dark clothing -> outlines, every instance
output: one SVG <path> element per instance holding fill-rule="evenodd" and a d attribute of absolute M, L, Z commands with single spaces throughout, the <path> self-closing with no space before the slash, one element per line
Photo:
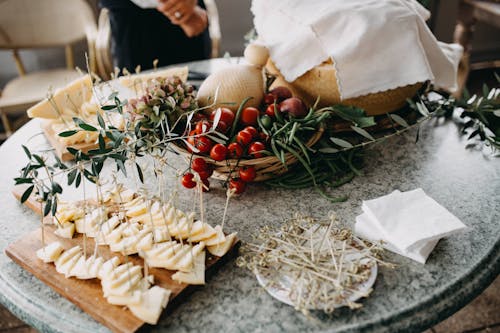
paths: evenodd
<path fill-rule="evenodd" d="M 121 69 L 126 68 L 132 73 L 138 64 L 142 70 L 153 68 L 153 60 L 158 59 L 158 67 L 184 62 L 210 58 L 211 44 L 208 29 L 198 36 L 191 38 L 187 37 L 180 26 L 172 24 L 168 18 L 155 9 L 143 9 L 128 0 L 101 0 L 100 5 L 108 9 L 109 13 L 112 35 L 112 50 L 115 66 Z M 199 5 L 204 8 L 203 1 L 199 1 Z"/>

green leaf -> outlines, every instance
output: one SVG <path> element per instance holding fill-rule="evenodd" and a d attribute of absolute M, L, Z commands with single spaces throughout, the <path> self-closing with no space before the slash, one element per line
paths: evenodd
<path fill-rule="evenodd" d="M 396 114 L 389 114 L 389 115 L 393 121 L 405 128 L 409 127 L 409 124 L 400 116 Z"/>
<path fill-rule="evenodd" d="M 42 166 L 45 166 L 45 163 L 43 159 L 39 155 L 35 154 L 32 155 L 35 160 Z"/>
<path fill-rule="evenodd" d="M 101 109 L 105 111 L 111 111 L 117 108 L 117 106 L 115 105 L 103 105 L 105 106 L 101 106 Z"/>
<path fill-rule="evenodd" d="M 351 143 L 345 140 L 333 137 L 330 137 L 330 140 L 335 144 L 343 148 L 351 148 L 354 146 Z"/>
<path fill-rule="evenodd" d="M 102 134 L 99 134 L 98 139 L 99 148 L 101 151 L 105 151 L 106 148 L 106 144 L 104 138 Z"/>
<path fill-rule="evenodd" d="M 375 141 L 375 138 L 365 130 L 359 127 L 355 126 L 350 126 L 352 130 L 353 130 L 362 136 L 369 140 L 374 141 Z"/>
<path fill-rule="evenodd" d="M 79 187 L 81 183 L 82 177 L 80 172 L 79 171 L 76 177 L 75 186 L 77 188 Z"/>
<path fill-rule="evenodd" d="M 33 179 L 32 178 L 28 178 L 18 177 L 14 179 L 15 181 L 15 185 L 24 184 L 31 184 L 33 183 Z"/>
<path fill-rule="evenodd" d="M 97 119 L 99 124 L 102 129 L 106 129 L 106 125 L 104 120 L 100 113 L 97 113 Z"/>
<path fill-rule="evenodd" d="M 416 104 L 416 108 L 419 112 L 420 113 L 425 117 L 429 116 L 430 113 L 424 103 L 419 103 L 421 102 L 417 103 Z"/>
<path fill-rule="evenodd" d="M 33 191 L 34 187 L 34 185 L 31 185 L 25 190 L 21 197 L 20 202 L 23 203 L 27 200 Z"/>
<path fill-rule="evenodd" d="M 69 152 L 73 155 L 76 155 L 81 151 L 72 147 L 68 147 L 66 148 L 68 152 Z"/>
<path fill-rule="evenodd" d="M 50 199 L 48 199 L 45 204 L 44 209 L 43 216 L 47 216 L 50 213 L 52 204 L 52 200 Z"/>
<path fill-rule="evenodd" d="M 68 137 L 72 136 L 77 133 L 79 132 L 76 130 L 67 130 L 69 131 L 64 131 L 58 134 L 58 136 L 63 137 Z"/>
<path fill-rule="evenodd" d="M 29 159 L 31 159 L 32 156 L 30 151 L 29 150 L 26 146 L 22 145 L 22 147 L 24 151 L 28 158 Z"/>
<path fill-rule="evenodd" d="M 142 182 L 140 183 L 144 183 L 144 179 L 142 170 L 138 163 L 136 163 L 136 167 L 140 181 Z"/>
<path fill-rule="evenodd" d="M 82 124 L 77 125 L 81 128 L 87 131 L 95 132 L 98 131 L 95 127 L 86 123 L 80 123 Z"/>
<path fill-rule="evenodd" d="M 489 94 L 489 90 L 490 90 L 487 84 L 485 82 L 482 87 L 482 92 L 484 97 L 488 96 Z"/>
<path fill-rule="evenodd" d="M 51 212 L 52 216 L 55 216 L 57 211 L 57 200 L 54 200 L 52 207 L 52 211 Z"/>
<path fill-rule="evenodd" d="M 336 105 L 332 107 L 332 111 L 338 116 L 346 120 L 354 122 L 358 127 L 368 127 L 376 125 L 374 117 L 370 116 L 366 116 L 365 110 L 352 106 L 340 105 Z"/>
<path fill-rule="evenodd" d="M 67 176 L 68 182 L 68 186 L 69 186 L 74 182 L 78 171 L 77 169 L 74 169 L 70 171 Z"/>
<path fill-rule="evenodd" d="M 58 183 L 54 182 L 52 182 L 52 193 L 62 193 L 62 189 L 60 185 Z"/>
<path fill-rule="evenodd" d="M 335 153 L 339 152 L 339 150 L 335 148 L 329 147 L 326 147 L 318 149 L 319 152 L 331 154 L 329 153 Z"/>

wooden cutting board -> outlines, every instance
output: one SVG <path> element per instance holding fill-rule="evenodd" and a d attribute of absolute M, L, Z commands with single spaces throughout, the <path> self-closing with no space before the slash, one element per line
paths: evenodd
<path fill-rule="evenodd" d="M 86 154 L 89 150 L 98 148 L 98 143 L 79 143 L 69 146 L 62 143 L 58 138 L 58 134 L 54 132 L 51 121 L 45 121 L 45 120 L 41 123 L 41 127 L 44 133 L 47 140 L 54 149 L 57 157 L 63 162 L 73 160 L 75 156 L 67 150 L 68 146 L 81 151 Z"/>
<path fill-rule="evenodd" d="M 127 308 L 109 304 L 103 296 L 100 280 L 96 279 L 88 280 L 79 280 L 75 278 L 65 278 L 63 274 L 57 272 L 53 263 L 45 263 L 37 258 L 36 251 L 42 247 L 42 228 L 40 227 L 12 243 L 6 248 L 5 253 L 15 262 L 87 313 L 96 320 L 114 332 L 134 332 L 144 325 L 144 322 L 137 318 Z M 168 306 L 164 313 L 168 312 L 174 307 L 195 287 L 174 281 L 170 277 L 176 272 L 158 268 L 150 268 L 148 273 L 154 276 L 155 284 L 172 291 Z M 66 250 L 79 244 L 83 249 L 84 243 L 83 235 L 79 234 L 72 239 L 60 238 L 53 233 L 55 226 L 51 225 L 43 225 L 45 244 L 58 240 Z M 239 240 L 236 239 L 230 251 L 223 257 L 212 256 L 207 251 L 206 268 L 206 276 L 210 275 L 224 262 L 235 255 Z M 106 259 L 117 256 L 124 262 L 130 259 L 134 264 L 143 266 L 143 259 L 136 255 L 125 257 L 118 253 L 111 252 L 108 246 L 99 246 L 99 255 Z M 30 209 L 34 210 L 37 214 L 41 214 L 41 207 L 34 197 L 30 197 L 25 203 Z M 93 238 L 87 238 L 85 242 L 88 255 L 92 253 L 95 245 Z M 13 191 L 14 196 L 19 199 L 25 188 L 18 186 Z"/>

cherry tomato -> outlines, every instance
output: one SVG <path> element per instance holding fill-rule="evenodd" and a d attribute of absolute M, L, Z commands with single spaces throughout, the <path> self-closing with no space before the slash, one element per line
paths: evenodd
<path fill-rule="evenodd" d="M 250 132 L 243 130 L 241 131 L 239 131 L 236 137 L 236 142 L 237 142 L 243 146 L 247 146 L 248 145 L 252 142 L 253 136 Z"/>
<path fill-rule="evenodd" d="M 194 122 L 197 122 L 202 120 L 206 120 L 207 118 L 207 116 L 202 113 L 195 113 L 192 118 L 193 123 Z"/>
<path fill-rule="evenodd" d="M 182 178 L 182 185 L 186 188 L 191 189 L 195 187 L 196 186 L 196 182 L 193 181 L 193 179 L 194 175 L 192 173 L 188 172 L 189 173 L 185 173 Z"/>
<path fill-rule="evenodd" d="M 245 131 L 249 132 L 252 136 L 252 138 L 257 138 L 259 134 L 256 128 L 252 126 L 248 126 L 244 128 L 243 131 Z"/>
<path fill-rule="evenodd" d="M 205 171 L 209 169 L 209 166 L 203 158 L 196 158 L 192 160 L 191 164 L 191 168 L 196 172 Z"/>
<path fill-rule="evenodd" d="M 195 128 L 196 134 L 201 134 L 205 133 L 209 131 L 211 127 L 211 124 L 206 120 L 202 120 L 198 122 L 197 121 Z"/>
<path fill-rule="evenodd" d="M 246 183 L 240 179 L 231 179 L 229 183 L 229 187 L 230 189 L 234 189 L 236 194 L 240 194 L 244 192 L 246 187 Z"/>
<path fill-rule="evenodd" d="M 270 117 L 275 117 L 275 106 L 274 104 L 270 104 L 266 109 L 265 113 Z M 278 107 L 278 113 L 279 111 L 279 105 Z"/>
<path fill-rule="evenodd" d="M 251 166 L 247 166 L 239 169 L 239 175 L 241 180 L 245 182 L 249 182 L 253 181 L 256 177 L 256 172 L 255 167 Z"/>
<path fill-rule="evenodd" d="M 210 168 L 208 168 L 208 169 L 200 171 L 197 171 L 198 174 L 201 180 L 205 180 L 209 178 L 213 173 L 213 170 Z"/>
<path fill-rule="evenodd" d="M 201 153 L 205 153 L 209 152 L 213 145 L 213 142 L 208 137 L 204 136 L 200 136 L 200 137 L 195 138 L 195 146 L 200 152 Z"/>
<path fill-rule="evenodd" d="M 202 185 L 202 190 L 203 192 L 207 192 L 209 191 L 210 183 L 208 179 L 202 179 L 202 181 L 204 185 L 203 187 Z"/>
<path fill-rule="evenodd" d="M 220 120 L 217 125 L 216 130 L 219 132 L 224 134 L 227 133 L 229 127 L 228 126 L 224 121 Z"/>
<path fill-rule="evenodd" d="M 218 143 L 213 146 L 210 152 L 210 157 L 216 161 L 221 161 L 225 160 L 227 155 L 228 151 L 227 147 L 222 144 Z"/>
<path fill-rule="evenodd" d="M 250 125 L 254 126 L 257 125 L 257 117 L 258 119 L 260 113 L 258 109 L 254 107 L 247 107 L 242 110 L 242 112 L 239 121 L 244 125 Z"/>
<path fill-rule="evenodd" d="M 256 141 L 258 142 L 254 142 L 249 146 L 248 150 L 248 154 L 255 158 L 260 158 L 264 156 L 265 155 L 260 152 L 266 149 L 266 147 L 262 142 Z"/>
<path fill-rule="evenodd" d="M 232 158 L 237 158 L 237 159 L 242 157 L 244 151 L 241 145 L 235 142 L 234 142 L 230 144 L 229 143 L 228 150 L 229 156 Z"/>
<path fill-rule="evenodd" d="M 220 120 L 223 121 L 230 127 L 233 123 L 235 116 L 234 114 L 230 109 L 222 107 L 221 109 L 220 107 L 221 113 L 221 115 Z M 213 122 L 214 119 L 216 114 L 217 110 L 215 110 L 211 113 L 210 118 L 210 120 Z"/>

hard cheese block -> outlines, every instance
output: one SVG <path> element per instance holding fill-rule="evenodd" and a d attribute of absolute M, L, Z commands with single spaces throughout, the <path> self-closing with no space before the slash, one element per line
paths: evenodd
<path fill-rule="evenodd" d="M 43 100 L 27 110 L 27 113 L 30 118 L 37 118 L 56 119 L 64 115 L 69 117 L 78 115 L 78 110 L 81 105 L 91 99 L 92 95 L 92 80 L 90 75 L 87 74 L 73 81 L 65 87 L 60 89 L 57 89 L 51 97 Z"/>

